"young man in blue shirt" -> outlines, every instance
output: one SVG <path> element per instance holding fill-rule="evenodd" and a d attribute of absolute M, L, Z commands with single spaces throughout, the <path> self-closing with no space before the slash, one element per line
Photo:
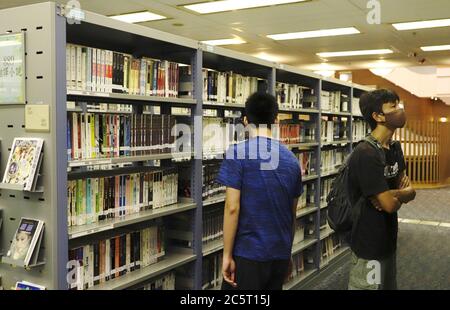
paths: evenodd
<path fill-rule="evenodd" d="M 294 154 L 272 137 L 272 125 L 276 123 L 278 112 L 278 104 L 273 96 L 263 93 L 256 93 L 248 98 L 245 107 L 244 125 L 250 128 L 250 139 L 229 148 L 216 181 L 226 186 L 226 197 L 224 215 L 224 244 L 222 273 L 224 278 L 223 289 L 232 288 L 247 290 L 281 290 L 285 279 L 290 271 L 291 254 L 298 199 L 302 192 L 301 168 Z"/>

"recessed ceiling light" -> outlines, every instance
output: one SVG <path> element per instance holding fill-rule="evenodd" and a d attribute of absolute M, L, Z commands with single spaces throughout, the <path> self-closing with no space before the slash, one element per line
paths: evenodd
<path fill-rule="evenodd" d="M 343 28 L 327 29 L 311 31 L 299 32 L 279 34 L 268 35 L 266 36 L 270 38 L 276 40 L 285 40 L 298 39 L 313 38 L 320 37 L 337 36 L 344 35 L 359 34 L 360 32 L 359 30 L 353 27 L 349 27 L 347 28 Z"/>
<path fill-rule="evenodd" d="M 441 51 L 450 50 L 450 45 L 441 45 L 437 46 L 425 46 L 420 48 L 424 51 L 430 52 L 428 51 Z"/>
<path fill-rule="evenodd" d="M 320 57 L 328 58 L 326 57 L 337 57 L 352 56 L 371 55 L 388 54 L 393 53 L 393 51 L 389 49 L 378 49 L 376 50 L 368 50 L 348 51 L 334 52 L 330 52 L 316 53 Z"/>
<path fill-rule="evenodd" d="M 398 23 L 393 24 L 394 28 L 401 31 L 405 30 L 422 29 L 431 28 L 442 27 L 446 27 L 450 26 L 450 19 L 441 19 L 439 20 L 434 20 L 418 21 L 414 22 Z"/>
<path fill-rule="evenodd" d="M 113 16 L 110 16 L 111 18 L 125 22 L 130 23 L 139 23 L 143 22 L 159 20 L 166 19 L 166 17 L 161 15 L 156 14 L 149 12 L 145 11 L 147 12 L 141 12 L 125 14 Z"/>
<path fill-rule="evenodd" d="M 243 44 L 247 42 L 243 40 L 238 38 L 234 38 L 232 39 L 222 39 L 214 40 L 202 41 L 202 43 L 209 45 L 215 45 L 213 46 L 224 45 L 232 45 Z"/>
<path fill-rule="evenodd" d="M 295 3 L 307 1 L 308 0 L 224 0 L 220 1 L 216 1 L 196 4 L 188 5 L 184 5 L 184 7 L 192 11 L 202 14 L 214 13 L 228 11 L 244 9 L 261 7 L 274 5 Z"/>

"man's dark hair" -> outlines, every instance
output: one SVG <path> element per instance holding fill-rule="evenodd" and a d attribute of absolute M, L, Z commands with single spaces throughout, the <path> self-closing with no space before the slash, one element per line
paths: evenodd
<path fill-rule="evenodd" d="M 373 91 L 364 93 L 360 98 L 360 102 L 359 103 L 362 114 L 364 118 L 369 124 L 372 130 L 373 130 L 377 127 L 377 123 L 372 116 L 373 113 L 382 113 L 382 108 L 383 104 L 390 103 L 390 102 L 394 103 L 400 100 L 400 99 L 396 92 L 392 90 L 384 89 L 379 89 Z"/>
<path fill-rule="evenodd" d="M 270 128 L 272 124 L 274 124 L 278 114 L 278 105 L 275 97 L 267 93 L 261 92 L 256 92 L 250 96 L 247 100 L 245 104 L 245 116 L 247 116 L 249 124 L 253 124 L 257 126 L 266 125 Z"/>

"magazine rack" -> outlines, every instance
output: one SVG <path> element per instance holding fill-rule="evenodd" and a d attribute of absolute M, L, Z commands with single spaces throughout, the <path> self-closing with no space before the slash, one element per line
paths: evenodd
<path fill-rule="evenodd" d="M 33 268 L 45 265 L 45 261 L 39 262 L 32 264 L 30 264 L 27 266 L 24 265 L 23 261 L 11 259 L 11 258 L 5 256 L 1 258 L 1 263 L 5 264 L 10 265 L 13 267 L 22 267 L 26 269 L 27 270 L 29 270 Z"/>
<path fill-rule="evenodd" d="M 33 191 L 25 191 L 24 189 L 24 185 L 16 184 L 0 183 L 0 189 L 17 191 L 21 191 L 33 193 L 44 193 L 44 188 L 42 187 L 38 187 Z"/>

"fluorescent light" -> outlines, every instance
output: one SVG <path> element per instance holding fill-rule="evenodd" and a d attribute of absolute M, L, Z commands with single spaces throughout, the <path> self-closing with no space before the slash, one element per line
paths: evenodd
<path fill-rule="evenodd" d="M 334 76 L 336 72 L 337 71 L 329 70 L 322 70 L 318 71 L 315 71 L 313 72 L 324 77 L 334 77 Z"/>
<path fill-rule="evenodd" d="M 301 2 L 308 1 L 306 0 L 224 0 L 220 1 L 216 1 L 196 4 L 188 5 L 183 6 L 190 10 L 201 14 L 214 13 L 228 11 L 244 9 L 261 7 L 268 6 Z"/>
<path fill-rule="evenodd" d="M 385 76 L 389 74 L 393 71 L 393 68 L 370 68 L 369 70 L 374 74 L 380 76 Z"/>
<path fill-rule="evenodd" d="M 349 27 L 347 28 L 341 28 L 329 29 L 310 31 L 290 33 L 268 35 L 266 36 L 270 38 L 276 40 L 285 40 L 298 39 L 313 38 L 320 37 L 337 36 L 344 35 L 359 34 L 360 32 L 359 30 L 353 27 Z"/>
<path fill-rule="evenodd" d="M 429 46 L 421 47 L 422 50 L 427 52 L 434 51 L 441 51 L 450 50 L 450 45 L 440 45 L 438 46 Z"/>
<path fill-rule="evenodd" d="M 247 42 L 239 38 L 234 38 L 232 39 L 220 39 L 216 40 L 202 41 L 202 43 L 209 45 L 215 45 L 213 46 L 224 45 L 232 45 L 243 44 Z"/>
<path fill-rule="evenodd" d="M 354 56 L 369 55 L 373 55 L 388 54 L 393 53 L 393 51 L 389 49 L 379 49 L 377 50 L 365 50 L 351 51 L 331 52 L 317 53 L 316 55 L 323 58 L 334 57 Z"/>
<path fill-rule="evenodd" d="M 161 15 L 156 14 L 149 12 L 140 12 L 136 13 L 124 14 L 122 15 L 110 16 L 111 18 L 125 22 L 130 23 L 138 23 L 157 20 L 166 19 L 166 17 Z"/>
<path fill-rule="evenodd" d="M 450 26 L 450 19 L 441 19 L 439 20 L 433 20 L 421 21 L 402 23 L 397 23 L 393 24 L 394 28 L 401 31 L 406 30 L 420 29 L 431 28 L 442 27 L 446 27 Z"/>

